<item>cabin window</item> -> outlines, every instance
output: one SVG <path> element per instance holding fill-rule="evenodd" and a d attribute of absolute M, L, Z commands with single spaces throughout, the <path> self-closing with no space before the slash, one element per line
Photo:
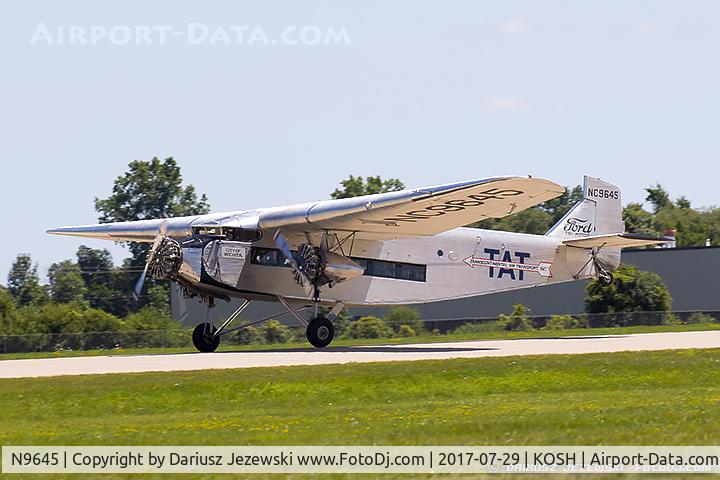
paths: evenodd
<path fill-rule="evenodd" d="M 378 277 L 422 282 L 426 282 L 426 274 L 427 266 L 423 265 L 364 258 L 357 258 L 351 257 L 351 259 L 359 265 L 364 268 L 364 275 Z M 251 250 L 251 264 L 270 266 L 279 266 L 288 267 L 289 263 L 280 250 L 271 248 L 263 248 L 253 247 Z"/>
<path fill-rule="evenodd" d="M 395 269 L 396 276 L 395 278 L 406 280 L 419 281 L 424 282 L 426 274 L 426 268 L 424 265 L 402 264 L 396 264 L 396 271 Z"/>
<path fill-rule="evenodd" d="M 423 265 L 362 258 L 350 258 L 355 262 L 364 267 L 364 275 L 386 278 L 391 278 L 405 280 L 424 282 L 426 281 L 426 274 L 427 266 Z"/>

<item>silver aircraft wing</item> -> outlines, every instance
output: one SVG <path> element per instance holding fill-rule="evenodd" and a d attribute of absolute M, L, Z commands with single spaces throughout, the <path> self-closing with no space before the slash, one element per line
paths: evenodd
<path fill-rule="evenodd" d="M 499 218 L 507 216 L 561 195 L 564 191 L 563 187 L 547 180 L 525 177 L 496 177 L 450 184 L 343 199 L 319 201 L 301 204 L 255 210 L 149 220 L 63 227 L 47 230 L 51 234 L 66 235 L 120 241 L 153 242 L 161 225 L 166 220 L 166 235 L 173 237 L 190 236 L 194 227 L 207 229 L 227 227 L 244 229 L 283 230 L 289 233 L 332 231 L 357 232 L 378 239 L 390 239 L 399 237 L 432 235 L 487 218 Z"/>
<path fill-rule="evenodd" d="M 297 230 L 307 231 L 316 230 L 359 232 L 370 234 L 375 238 L 392 238 L 404 236 L 423 236 L 432 235 L 488 218 L 500 218 L 513 214 L 561 195 L 565 188 L 551 181 L 529 177 L 495 177 L 429 187 L 350 198 L 259 210 L 258 215 L 260 228 L 281 228 L 288 231 Z"/>
<path fill-rule="evenodd" d="M 167 220 L 167 235 L 172 236 L 187 236 L 191 230 L 191 224 L 197 217 L 179 217 L 168 219 L 157 219 L 87 225 L 70 226 L 54 228 L 46 232 L 50 234 L 74 236 L 119 241 L 152 242 L 156 236 L 163 221 Z"/>
<path fill-rule="evenodd" d="M 119 241 L 153 242 L 159 230 L 161 224 L 166 221 L 165 230 L 167 236 L 179 238 L 191 235 L 193 227 L 215 228 L 225 226 L 230 226 L 238 228 L 257 228 L 257 217 L 254 211 L 244 211 L 242 212 L 226 212 L 202 215 L 192 216 L 110 223 L 61 227 L 48 230 L 47 233 L 59 235 L 65 235 Z"/>

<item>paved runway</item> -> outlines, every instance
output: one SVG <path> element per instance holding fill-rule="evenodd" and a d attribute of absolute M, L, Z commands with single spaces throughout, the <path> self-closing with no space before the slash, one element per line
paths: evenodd
<path fill-rule="evenodd" d="M 307 349 L 262 350 L 213 353 L 209 354 L 195 353 L 177 354 L 96 356 L 43 359 L 0 360 L 0 378 L 13 378 L 95 374 L 175 371 L 305 365 L 336 364 L 355 362 L 373 362 L 490 357 L 548 354 L 577 354 L 611 352 L 697 348 L 720 348 L 720 331 L 694 332 L 658 333 L 627 335 L 456 342 L 452 343 L 332 347 L 323 350 Z"/>

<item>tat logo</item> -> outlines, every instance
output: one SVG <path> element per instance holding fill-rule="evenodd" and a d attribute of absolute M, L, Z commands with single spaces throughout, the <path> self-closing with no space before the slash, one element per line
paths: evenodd
<path fill-rule="evenodd" d="M 575 217 L 571 217 L 567 219 L 567 220 L 563 230 L 567 233 L 579 235 L 588 235 L 592 234 L 595 230 L 593 224 L 586 219 L 580 219 Z"/>
<path fill-rule="evenodd" d="M 484 267 L 488 268 L 489 278 L 493 278 L 502 279 L 505 275 L 512 280 L 524 280 L 524 272 L 534 272 L 538 274 L 542 277 L 552 277 L 550 268 L 553 265 L 549 262 L 541 262 L 537 264 L 526 263 L 526 259 L 530 258 L 530 253 L 517 251 L 512 253 L 506 250 L 503 254 L 502 259 L 497 258 L 501 253 L 500 249 L 485 248 L 483 252 L 489 256 L 488 258 L 470 256 L 463 261 L 472 268 L 479 267 Z M 495 275 L 497 268 L 497 277 Z M 516 260 L 513 260 L 513 255 Z"/>

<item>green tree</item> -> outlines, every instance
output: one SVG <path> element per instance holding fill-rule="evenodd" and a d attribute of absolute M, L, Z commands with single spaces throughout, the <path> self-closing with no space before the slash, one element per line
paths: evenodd
<path fill-rule="evenodd" d="M 130 163 L 128 171 L 115 179 L 112 195 L 104 199 L 95 198 L 95 209 L 99 214 L 100 223 L 140 220 L 158 218 L 165 216 L 173 217 L 204 214 L 209 212 L 209 206 L 205 195 L 198 196 L 193 185 L 183 186 L 181 171 L 176 161 L 171 157 L 161 160 L 156 157 L 149 161 L 136 160 Z M 117 272 L 122 279 L 120 283 L 122 291 L 130 293 L 138 276 L 137 270 L 143 267 L 149 244 L 130 242 L 129 248 L 133 257 Z M 143 300 L 140 305 L 146 304 L 148 300 Z M 149 285 L 161 283 L 150 281 Z M 127 300 L 120 302 L 127 304 Z"/>
<path fill-rule="evenodd" d="M 131 313 L 121 320 L 121 335 L 117 335 L 121 344 L 126 342 L 130 345 L 141 347 L 162 347 L 187 345 L 188 339 L 187 331 L 180 323 L 175 321 L 167 314 L 147 304 L 137 312 Z"/>
<path fill-rule="evenodd" d="M 4 288 L 0 288 L 0 334 L 7 333 L 10 326 L 13 322 L 16 308 L 15 299 Z"/>
<path fill-rule="evenodd" d="M 551 217 L 550 222 L 552 223 L 541 233 L 544 233 L 557 222 L 578 202 L 583 199 L 583 190 L 582 186 L 578 185 L 572 188 L 567 187 L 564 193 L 558 197 L 547 201 L 535 207 L 540 210 L 548 213 Z"/>
<path fill-rule="evenodd" d="M 544 234 L 572 208 L 583 196 L 583 190 L 581 186 L 576 186 L 572 188 L 566 187 L 566 191 L 562 195 L 541 204 L 505 217 L 497 219 L 492 218 L 483 220 L 470 225 L 471 227 L 540 235 Z"/>
<path fill-rule="evenodd" d="M 130 331 L 141 331 L 170 330 L 179 329 L 183 328 L 181 324 L 172 319 L 168 314 L 151 306 L 145 306 L 137 312 L 130 314 L 122 320 L 122 329 Z"/>
<path fill-rule="evenodd" d="M 681 196 L 676 199 L 675 204 L 678 208 L 683 209 L 690 209 L 691 207 L 691 202 L 685 196 Z"/>
<path fill-rule="evenodd" d="M 14 297 L 16 302 L 19 306 L 30 305 L 30 304 L 37 305 L 45 303 L 49 300 L 47 290 L 44 286 L 40 285 L 37 269 L 37 264 L 33 264 L 30 254 L 18 254 L 12 265 L 8 275 L 7 288 L 9 293 Z"/>
<path fill-rule="evenodd" d="M 649 187 L 645 189 L 647 193 L 646 200 L 650 202 L 653 206 L 655 213 L 656 213 L 661 209 L 670 205 L 672 205 L 669 194 L 659 183 L 654 186 Z"/>
<path fill-rule="evenodd" d="M 278 320 L 270 320 L 262 327 L 260 329 L 264 338 L 265 342 L 270 344 L 277 343 L 287 343 L 291 336 L 291 333 L 286 325 L 281 324 Z"/>
<path fill-rule="evenodd" d="M 676 242 L 678 247 L 693 246 L 703 246 L 708 239 L 714 244 L 720 243 L 720 208 L 694 209 L 689 200 L 683 196 L 677 198 L 675 202 L 671 201 L 670 195 L 660 184 L 646 189 L 648 193 L 646 200 L 652 204 L 652 212 L 644 210 L 640 203 L 630 203 L 623 210 L 623 218 L 625 222 L 626 231 L 633 233 L 662 236 L 667 228 L 676 230 Z"/>
<path fill-rule="evenodd" d="M 80 268 L 83 279 L 88 287 L 100 284 L 110 284 L 114 267 L 111 253 L 106 249 L 94 249 L 81 244 L 76 254 L 77 258 L 77 263 Z"/>
<path fill-rule="evenodd" d="M 166 282 L 158 283 L 149 287 L 147 291 L 147 305 L 152 307 L 162 314 L 168 316 L 172 315 L 168 300 L 170 293 L 170 285 Z"/>
<path fill-rule="evenodd" d="M 51 298 L 54 302 L 61 303 L 67 303 L 73 301 L 81 302 L 85 300 L 88 290 L 78 265 L 69 260 L 65 260 L 51 265 L 48 271 L 48 276 Z"/>
<path fill-rule="evenodd" d="M 498 323 L 504 326 L 504 330 L 515 331 L 523 331 L 532 330 L 533 327 L 529 317 L 530 309 L 519 303 L 513 306 L 513 312 L 509 315 L 501 314 L 498 318 Z"/>
<path fill-rule="evenodd" d="M 29 306 L 19 309 L 16 315 L 17 320 L 12 327 L 16 330 L 12 333 L 52 333 L 56 334 L 119 331 L 122 327 L 121 321 L 112 315 L 97 309 L 93 309 L 81 302 L 71 302 L 62 304 L 50 303 L 40 306 Z"/>
<path fill-rule="evenodd" d="M 598 280 L 593 280 L 587 285 L 585 293 L 585 305 L 587 313 L 604 313 L 627 312 L 656 311 L 669 311 L 671 307 L 671 296 L 661 277 L 654 273 L 641 270 L 631 265 L 621 264 L 614 274 L 614 282 L 609 286 L 602 286 Z"/>
<path fill-rule="evenodd" d="M 125 273 L 113 265 L 113 260 L 109 251 L 105 249 L 94 249 L 83 245 L 79 247 L 76 255 L 79 268 L 87 289 L 86 299 L 91 307 L 100 309 L 117 316 L 124 316 L 128 314 L 129 302 L 129 286 L 138 275 L 137 271 Z"/>
<path fill-rule="evenodd" d="M 420 313 L 414 308 L 406 306 L 397 306 L 391 307 L 384 320 L 391 326 L 396 333 L 399 333 L 401 328 L 405 326 L 409 327 L 418 334 L 424 332 L 424 322 L 422 321 Z"/>
<path fill-rule="evenodd" d="M 473 227 L 493 230 L 497 230 L 540 235 L 545 234 L 554 224 L 552 214 L 537 207 L 533 207 L 505 217 L 497 219 L 492 218 L 480 221 L 471 225 Z"/>
<path fill-rule="evenodd" d="M 623 219 L 625 223 L 625 229 L 627 232 L 652 236 L 656 236 L 660 234 L 654 226 L 653 218 L 653 214 L 643 209 L 641 203 L 629 203 L 623 210 Z"/>
<path fill-rule="evenodd" d="M 575 318 L 567 314 L 562 315 L 552 315 L 550 319 L 549 318 L 543 328 L 547 330 L 555 330 L 576 328 L 580 327 L 579 322 Z"/>
<path fill-rule="evenodd" d="M 28 306 L 18 309 L 13 322 L 9 326 L 7 334 L 22 334 L 13 341 L 8 351 L 61 350 L 72 349 L 112 348 L 117 345 L 118 333 L 121 327 L 120 320 L 106 312 L 88 307 L 85 302 L 56 303 L 52 302 L 39 306 Z M 75 335 L 80 333 L 84 335 Z"/>
<path fill-rule="evenodd" d="M 346 330 L 344 336 L 347 338 L 361 339 L 391 337 L 393 333 L 392 327 L 391 329 L 384 320 L 373 316 L 365 316 L 351 323 Z"/>
<path fill-rule="evenodd" d="M 399 179 L 393 178 L 382 180 L 380 176 L 368 177 L 364 180 L 362 176 L 355 177 L 351 175 L 346 179 L 341 182 L 341 187 L 331 193 L 331 198 L 336 199 L 348 198 L 365 195 L 397 191 L 401 190 L 405 188 L 404 184 Z"/>
<path fill-rule="evenodd" d="M 230 334 L 231 342 L 236 344 L 243 345 L 261 344 L 265 343 L 265 337 L 260 329 L 252 326 L 250 326 L 245 328 L 238 330 Z"/>
<path fill-rule="evenodd" d="M 339 338 L 342 334 L 343 335 L 346 329 L 352 321 L 349 308 L 344 308 L 335 318 L 332 322 L 333 324 L 335 334 L 335 338 Z M 331 309 L 321 306 L 318 309 L 318 316 L 323 317 L 327 317 Z M 304 336 L 304 330 L 303 333 Z"/>
<path fill-rule="evenodd" d="M 98 220 L 102 223 L 162 218 L 164 216 L 174 217 L 209 213 L 207 198 L 203 193 L 198 200 L 194 185 L 183 186 L 181 171 L 176 161 L 171 156 L 162 161 L 156 157 L 149 161 L 135 160 L 129 164 L 129 171 L 115 179 L 112 196 L 104 199 L 95 198 L 95 209 L 100 215 Z M 145 254 L 149 248 L 147 244 L 130 243 L 130 248 L 137 265 L 141 265 L 144 261 Z"/>
<path fill-rule="evenodd" d="M 713 231 L 717 231 L 717 224 L 713 225 L 711 221 L 711 216 L 706 212 L 699 211 L 691 208 L 679 208 L 670 204 L 657 211 L 654 217 L 654 224 L 658 231 L 662 232 L 667 228 L 672 228 L 676 230 L 676 235 L 677 245 L 681 247 L 686 246 L 700 246 L 705 244 L 707 238 L 713 239 Z"/>

